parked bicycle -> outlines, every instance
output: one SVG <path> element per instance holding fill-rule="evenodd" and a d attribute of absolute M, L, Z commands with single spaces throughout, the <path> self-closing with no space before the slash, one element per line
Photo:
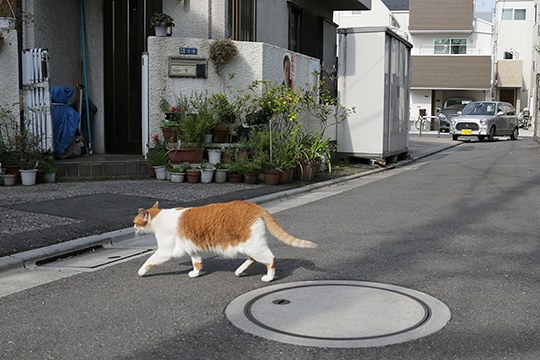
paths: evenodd
<path fill-rule="evenodd" d="M 419 118 L 415 123 L 415 126 L 416 130 L 421 131 L 427 131 L 430 129 L 431 121 L 432 120 L 427 117 L 421 117 L 423 118 Z"/>

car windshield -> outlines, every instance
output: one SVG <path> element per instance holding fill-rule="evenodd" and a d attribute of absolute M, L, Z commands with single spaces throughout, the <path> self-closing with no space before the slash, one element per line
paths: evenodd
<path fill-rule="evenodd" d="M 474 103 L 470 103 L 466 106 L 465 107 L 462 112 L 462 115 L 493 115 L 495 114 L 496 104 L 491 102 L 482 102 L 480 103 L 476 102 Z"/>

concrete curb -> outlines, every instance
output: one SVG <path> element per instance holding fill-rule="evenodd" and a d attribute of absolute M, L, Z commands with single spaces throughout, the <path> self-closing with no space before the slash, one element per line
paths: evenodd
<path fill-rule="evenodd" d="M 113 246 L 120 241 L 125 240 L 133 236 L 133 228 L 129 227 L 98 235 L 94 235 L 19 253 L 13 255 L 0 258 L 0 273 L 10 271 L 21 270 L 34 267 L 36 262 L 40 260 L 72 253 L 97 246 Z M 460 145 L 463 142 L 457 142 L 428 153 L 385 167 L 342 177 L 319 182 L 296 188 L 266 195 L 247 200 L 259 204 L 263 204 L 272 201 L 294 196 L 321 188 L 345 182 L 359 178 L 405 166 L 426 157 Z"/>

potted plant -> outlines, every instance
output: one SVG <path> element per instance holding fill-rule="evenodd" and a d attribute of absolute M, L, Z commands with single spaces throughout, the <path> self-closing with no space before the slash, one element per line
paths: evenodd
<path fill-rule="evenodd" d="M 192 105 L 196 112 L 188 113 L 180 122 L 179 126 L 181 133 L 181 142 L 175 148 L 170 150 L 170 154 L 171 162 L 177 163 L 186 161 L 190 163 L 198 163 L 202 162 L 204 155 L 203 145 L 205 141 L 205 136 L 216 123 L 215 118 L 209 109 L 205 98 L 196 93 L 191 100 Z"/>
<path fill-rule="evenodd" d="M 223 66 L 233 58 L 238 53 L 238 49 L 236 45 L 233 40 L 229 38 L 214 40 L 209 47 L 209 58 L 214 65 L 216 73 L 220 76 L 222 76 Z"/>
<path fill-rule="evenodd" d="M 221 163 L 226 164 L 230 162 L 234 158 L 236 150 L 236 147 L 234 147 L 230 146 L 232 147 L 227 147 L 223 149 L 221 156 Z"/>
<path fill-rule="evenodd" d="M 20 173 L 19 171 L 20 167 L 19 163 L 18 138 L 20 129 L 20 125 L 11 108 L 0 104 L 0 138 L 2 146 L 1 162 L 6 171 L 5 185 L 10 185 L 13 180 L 16 183 L 20 183 Z"/>
<path fill-rule="evenodd" d="M 243 170 L 242 166 L 241 161 L 231 160 L 228 164 L 228 170 L 229 172 L 228 176 L 229 182 L 234 183 L 238 183 L 242 182 L 243 178 Z"/>
<path fill-rule="evenodd" d="M 41 171 L 43 174 L 43 181 L 46 183 L 56 183 L 56 174 L 57 168 L 54 162 L 54 156 L 52 152 L 48 151 L 42 154 L 42 158 L 38 160 L 38 175 Z"/>
<path fill-rule="evenodd" d="M 215 164 L 216 169 L 215 172 L 214 181 L 217 183 L 225 183 L 227 180 L 228 170 L 229 172 L 227 165 L 226 165 L 222 163 L 219 163 Z"/>
<path fill-rule="evenodd" d="M 165 99 L 161 97 L 160 105 L 160 109 L 164 114 L 164 120 L 162 121 L 161 128 L 165 142 L 176 142 L 179 138 L 179 122 L 183 119 L 185 110 L 184 104 L 178 104 L 173 106 Z"/>
<path fill-rule="evenodd" d="M 294 169 L 298 164 L 303 151 L 302 144 L 298 142 L 294 132 L 287 134 L 281 134 L 278 140 L 273 145 L 273 160 L 277 168 L 280 172 L 280 183 L 287 183 L 291 181 L 293 177 Z"/>
<path fill-rule="evenodd" d="M 225 94 L 216 93 L 211 95 L 209 99 L 210 105 L 218 120 L 218 124 L 213 127 L 212 130 L 213 139 L 215 143 L 223 143 L 227 142 L 230 130 L 230 126 L 235 123 L 236 119 L 236 112 L 235 107 L 229 100 Z"/>
<path fill-rule="evenodd" d="M 207 149 L 208 155 L 208 162 L 211 164 L 216 164 L 221 162 L 222 149 Z"/>
<path fill-rule="evenodd" d="M 263 172 L 265 184 L 270 185 L 276 185 L 280 183 L 281 171 L 277 165 L 273 163 L 266 163 L 263 168 L 264 170 Z"/>
<path fill-rule="evenodd" d="M 330 155 L 330 142 L 320 134 L 311 132 L 311 133 L 304 134 L 300 140 L 301 148 L 300 166 L 301 168 L 301 181 L 307 181 L 312 180 L 320 167 L 323 156 L 327 159 L 328 171 L 331 172 Z"/>
<path fill-rule="evenodd" d="M 36 181 L 39 161 L 42 156 L 41 143 L 41 139 L 39 136 L 35 135 L 25 128 L 21 128 L 15 136 L 15 153 L 17 157 L 17 163 L 19 166 L 19 170 L 21 178 L 21 183 L 24 185 L 35 185 Z"/>
<path fill-rule="evenodd" d="M 189 163 L 183 162 L 185 163 L 177 164 L 170 164 L 168 168 L 170 175 L 170 181 L 173 182 L 177 183 L 181 183 L 183 182 L 185 178 L 186 170 L 190 167 Z"/>
<path fill-rule="evenodd" d="M 153 169 L 155 173 L 156 179 L 160 180 L 164 180 L 166 177 L 166 166 L 168 162 L 168 151 L 164 143 L 160 141 L 158 136 L 156 134 L 154 137 L 154 147 L 149 149 L 146 158 L 147 166 Z"/>
<path fill-rule="evenodd" d="M 168 35 L 169 29 L 175 26 L 173 18 L 167 14 L 162 12 L 157 12 L 152 15 L 150 22 L 150 26 L 154 27 L 156 36 L 163 37 Z"/>
<path fill-rule="evenodd" d="M 200 179 L 201 175 L 201 170 L 198 168 L 190 168 L 186 170 L 186 178 L 188 183 L 198 183 Z"/>
<path fill-rule="evenodd" d="M 204 183 L 211 183 L 213 179 L 213 178 L 216 168 L 215 166 L 205 161 L 203 161 L 200 166 L 201 172 L 201 182 Z"/>
<path fill-rule="evenodd" d="M 257 184 L 258 174 L 261 167 L 260 162 L 256 159 L 250 160 L 247 158 L 243 158 L 238 161 L 240 167 L 240 171 L 244 176 L 244 182 L 247 184 Z"/>

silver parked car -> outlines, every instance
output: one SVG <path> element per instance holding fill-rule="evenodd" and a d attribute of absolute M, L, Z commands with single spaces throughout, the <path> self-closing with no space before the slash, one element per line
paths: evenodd
<path fill-rule="evenodd" d="M 487 137 L 491 142 L 495 136 L 510 136 L 511 140 L 516 140 L 519 134 L 519 124 L 514 107 L 510 103 L 494 101 L 475 101 L 466 105 L 461 113 L 456 117 L 451 120 L 451 126 L 450 130 L 453 140 L 457 140 L 459 136 L 477 136 L 479 140 L 483 140 Z"/>

